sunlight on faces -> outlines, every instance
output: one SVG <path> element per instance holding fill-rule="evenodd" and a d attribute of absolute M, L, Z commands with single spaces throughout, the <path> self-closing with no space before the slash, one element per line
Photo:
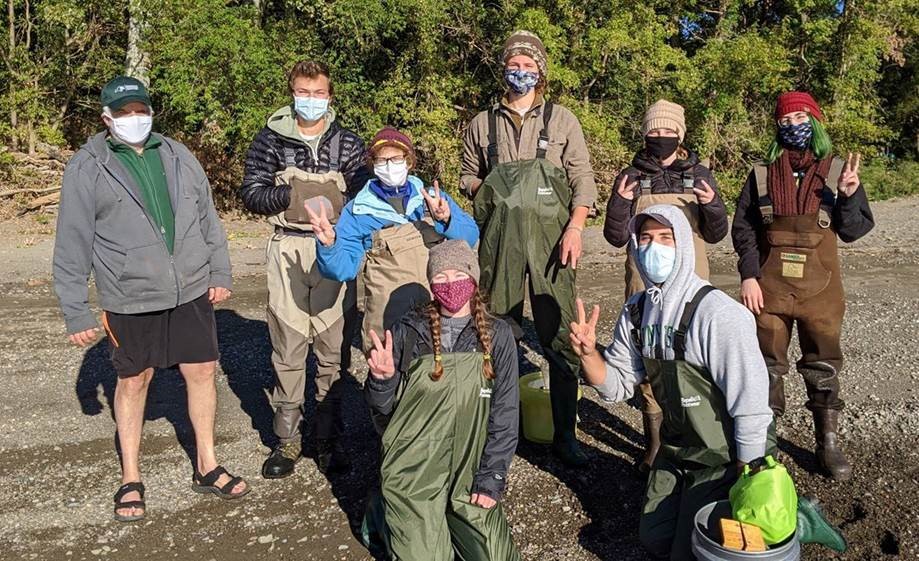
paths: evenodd
<path fill-rule="evenodd" d="M 784 115 L 777 121 L 780 126 L 797 125 L 801 124 L 809 120 L 809 113 L 805 111 L 794 111 L 796 112 L 791 112 Z"/>
<path fill-rule="evenodd" d="M 505 62 L 505 70 L 523 70 L 529 72 L 534 72 L 539 73 L 539 69 L 535 60 L 528 56 L 523 54 L 511 57 Z"/>
<path fill-rule="evenodd" d="M 654 242 L 667 247 L 675 247 L 675 239 L 673 229 L 659 222 L 653 218 L 648 217 L 644 221 L 640 229 L 639 240 L 639 245 L 645 245 Z"/>
<path fill-rule="evenodd" d="M 294 80 L 292 89 L 294 97 L 308 97 L 320 99 L 330 99 L 330 81 L 328 77 L 320 74 L 314 77 L 299 76 Z"/>
<path fill-rule="evenodd" d="M 431 284 L 440 284 L 459 281 L 468 279 L 471 277 L 466 273 L 458 270 L 448 269 L 447 270 L 440 272 L 431 279 Z"/>
<path fill-rule="evenodd" d="M 677 137 L 679 136 L 678 132 L 667 128 L 657 128 L 649 131 L 646 135 L 646 137 Z"/>

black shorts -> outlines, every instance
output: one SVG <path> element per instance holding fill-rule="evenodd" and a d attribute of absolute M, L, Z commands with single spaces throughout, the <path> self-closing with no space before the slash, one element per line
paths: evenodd
<path fill-rule="evenodd" d="M 111 359 L 118 377 L 127 377 L 139 374 L 148 368 L 167 368 L 184 363 L 203 363 L 217 360 L 219 355 L 214 311 L 206 293 L 195 300 L 171 309 L 139 314 L 119 314 L 111 312 L 103 312 L 103 324 L 108 335 L 111 348 Z"/>

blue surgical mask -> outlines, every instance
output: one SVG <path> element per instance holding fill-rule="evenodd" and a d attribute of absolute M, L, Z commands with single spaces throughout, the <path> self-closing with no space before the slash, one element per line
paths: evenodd
<path fill-rule="evenodd" d="M 789 149 L 802 150 L 806 149 L 809 145 L 812 137 L 813 131 L 811 123 L 807 121 L 802 123 L 794 125 L 780 125 L 778 128 L 778 137 L 781 144 Z"/>
<path fill-rule="evenodd" d="M 539 76 L 538 72 L 531 72 L 523 70 L 506 70 L 504 74 L 504 78 L 507 85 L 516 93 L 520 95 L 524 95 L 534 88 L 538 82 Z"/>
<path fill-rule="evenodd" d="M 294 107 L 298 115 L 307 121 L 315 121 L 321 118 L 328 112 L 329 102 L 329 98 L 303 97 L 294 97 Z"/>
<path fill-rule="evenodd" d="M 674 266 L 676 255 L 676 248 L 667 246 L 653 242 L 645 244 L 638 245 L 638 258 L 640 265 L 648 278 L 655 284 L 660 284 L 665 282 L 669 278 Z"/>

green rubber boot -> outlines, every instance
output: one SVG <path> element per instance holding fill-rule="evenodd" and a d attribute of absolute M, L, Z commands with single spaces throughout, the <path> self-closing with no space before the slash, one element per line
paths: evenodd
<path fill-rule="evenodd" d="M 833 550 L 841 553 L 847 551 L 847 543 L 841 532 L 828 521 L 822 511 L 816 499 L 804 496 L 798 498 L 797 519 L 797 535 L 800 543 L 815 543 L 823 545 Z"/>

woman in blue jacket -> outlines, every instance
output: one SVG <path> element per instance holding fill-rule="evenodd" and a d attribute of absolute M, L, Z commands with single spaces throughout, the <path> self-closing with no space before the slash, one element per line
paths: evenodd
<path fill-rule="evenodd" d="M 307 200 L 307 208 L 317 241 L 317 262 L 320 272 L 328 278 L 344 281 L 356 278 L 366 255 L 362 277 L 364 318 L 362 330 L 365 352 L 371 348 L 370 330 L 382 333 L 416 305 L 430 301 L 426 272 L 429 248 L 447 239 L 463 239 L 473 248 L 478 241 L 479 231 L 473 219 L 446 194 L 441 192 L 436 180 L 432 189 L 427 189 L 419 178 L 408 174 L 417 161 L 411 139 L 394 128 L 385 127 L 374 137 L 369 148 L 369 158 L 375 175 L 344 208 L 336 224 L 332 225 L 328 219 L 324 205 L 314 206 Z"/>

